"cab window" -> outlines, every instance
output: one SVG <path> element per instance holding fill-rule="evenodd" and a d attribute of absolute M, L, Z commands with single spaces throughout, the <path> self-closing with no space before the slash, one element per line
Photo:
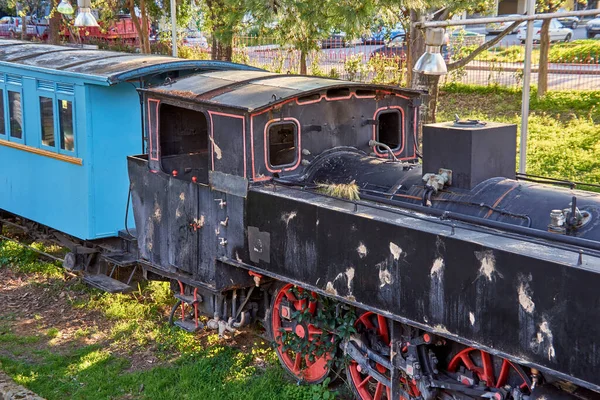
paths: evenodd
<path fill-rule="evenodd" d="M 298 154 L 298 128 L 296 124 L 292 122 L 278 122 L 269 125 L 267 134 L 268 140 L 268 162 L 271 168 L 278 168 L 296 165 Z"/>

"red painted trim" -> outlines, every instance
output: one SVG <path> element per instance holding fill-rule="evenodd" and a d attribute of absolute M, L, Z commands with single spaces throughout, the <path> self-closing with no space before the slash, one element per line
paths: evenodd
<path fill-rule="evenodd" d="M 332 98 L 327 96 L 327 92 L 333 89 L 330 89 L 326 91 L 324 97 L 326 101 L 330 101 L 345 100 L 351 99 L 353 96 L 357 96 L 356 95 L 354 91 L 349 91 L 349 95 L 348 96 L 338 97 L 334 97 Z"/>
<path fill-rule="evenodd" d="M 255 157 L 254 126 L 254 117 L 271 111 L 277 107 L 281 107 L 289 103 L 294 102 L 298 105 L 305 105 L 317 103 L 321 101 L 325 98 L 325 95 L 321 95 L 319 99 L 305 102 L 298 102 L 298 97 L 292 98 L 272 106 L 261 111 L 250 114 L 250 150 L 251 156 L 252 178 L 255 182 L 270 180 L 271 178 L 266 176 L 258 177 L 256 176 Z M 409 97 L 389 91 L 381 90 L 375 90 L 375 96 L 357 96 L 355 91 L 350 94 L 356 98 L 364 99 L 362 98 L 373 98 L 378 94 L 392 94 L 395 96 L 405 99 L 409 99 Z M 402 115 L 403 145 L 401 151 L 404 149 L 404 131 L 405 127 L 403 110 L 401 109 Z M 416 153 L 411 157 L 398 158 L 401 160 L 407 160 L 414 159 Z M 327 101 L 343 100 L 343 98 L 328 99 Z M 396 108 L 400 106 L 392 106 Z M 267 160 L 265 159 L 265 165 Z"/>
<path fill-rule="evenodd" d="M 159 161 L 158 150 L 158 134 L 159 114 L 159 110 L 160 100 L 154 99 L 148 99 L 148 118 L 149 140 L 149 156 L 150 160 L 155 161 Z M 156 109 L 156 123 L 154 126 L 154 130 L 152 129 L 151 112 L 151 108 L 150 110 L 151 103 L 156 103 L 155 107 Z M 156 144 L 156 157 L 153 157 L 153 151 Z M 154 144 L 153 137 L 156 142 Z"/>
<path fill-rule="evenodd" d="M 372 119 L 376 120 L 379 113 L 382 111 L 391 110 L 389 109 L 399 110 L 401 115 L 402 139 L 402 145 L 399 150 L 394 151 L 394 155 L 398 156 L 403 152 L 405 145 L 406 138 L 405 137 L 405 116 L 403 108 L 399 106 L 391 106 L 387 107 L 382 107 L 376 110 Z M 377 146 L 373 146 L 373 150 L 376 155 L 380 157 L 384 157 L 388 155 L 387 153 L 382 153 L 378 151 Z M 377 130 L 375 124 L 373 127 L 373 140 L 377 140 Z"/>
<path fill-rule="evenodd" d="M 414 149 L 413 158 L 417 157 L 417 141 L 418 131 L 417 127 L 418 123 L 417 124 L 418 113 L 419 107 L 415 107 L 413 121 L 413 131 Z"/>
<path fill-rule="evenodd" d="M 284 118 L 276 119 L 269 120 L 265 125 L 264 132 L 264 160 L 266 168 L 269 172 L 274 173 L 285 171 L 291 171 L 295 169 L 300 165 L 301 159 L 301 125 L 299 121 L 295 118 L 289 117 Z M 293 166 L 276 170 L 272 169 L 269 164 L 268 159 L 267 142 L 268 130 L 270 126 L 275 123 L 281 122 L 282 121 L 291 121 L 296 124 L 297 132 L 297 161 Z"/>
<path fill-rule="evenodd" d="M 246 135 L 246 130 L 245 117 L 240 115 L 218 112 L 212 111 L 208 111 L 211 126 L 210 131 L 211 153 L 212 169 L 214 172 L 214 130 L 213 115 L 221 116 L 240 119 L 242 120 L 242 126 L 243 152 L 243 158 L 244 178 L 246 178 L 247 174 Z M 252 124 L 251 127 L 252 130 Z"/>
<path fill-rule="evenodd" d="M 318 99 L 314 100 L 306 101 L 301 101 L 303 102 L 298 101 L 299 97 L 295 99 L 297 105 L 305 105 L 317 103 L 322 101 L 323 97 L 324 98 L 326 97 L 324 95 L 320 95 Z M 305 96 L 300 96 L 303 97 L 307 97 Z"/>

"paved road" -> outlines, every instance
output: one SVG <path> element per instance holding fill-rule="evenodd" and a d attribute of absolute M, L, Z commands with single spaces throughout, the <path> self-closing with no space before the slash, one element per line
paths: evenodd
<path fill-rule="evenodd" d="M 518 44 L 520 44 L 517 38 L 517 33 L 511 34 L 503 38 L 500 42 L 501 46 L 508 46 Z M 586 39 L 586 31 L 584 26 L 580 26 L 574 30 L 573 40 L 582 39 Z M 468 30 L 479 33 L 485 34 L 485 27 L 467 27 Z M 493 39 L 496 35 L 486 35 L 486 41 Z"/>

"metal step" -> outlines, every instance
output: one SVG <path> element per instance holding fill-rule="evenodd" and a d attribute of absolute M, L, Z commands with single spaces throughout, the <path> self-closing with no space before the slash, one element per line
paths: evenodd
<path fill-rule="evenodd" d="M 110 264 L 116 265 L 119 267 L 128 267 L 136 265 L 138 260 L 136 256 L 130 253 L 126 252 L 116 252 L 112 253 L 108 253 L 102 254 L 102 258 L 106 260 Z"/>
<path fill-rule="evenodd" d="M 83 280 L 91 286 L 95 287 L 106 292 L 113 293 L 126 293 L 134 290 L 134 287 L 128 285 L 122 282 L 112 278 L 106 275 L 85 274 Z"/>
<path fill-rule="evenodd" d="M 200 303 L 201 301 L 202 303 L 202 297 L 199 295 L 197 295 L 197 300 L 194 300 L 194 297 L 190 295 L 187 295 L 175 294 L 174 297 L 179 300 L 189 305 L 193 305 L 196 302 Z"/>
<path fill-rule="evenodd" d="M 179 327 L 188 332 L 193 333 L 198 331 L 204 328 L 204 324 L 200 322 L 198 322 L 198 326 L 196 326 L 195 322 L 192 320 L 185 319 L 187 320 L 178 320 L 174 322 L 174 325 Z"/>

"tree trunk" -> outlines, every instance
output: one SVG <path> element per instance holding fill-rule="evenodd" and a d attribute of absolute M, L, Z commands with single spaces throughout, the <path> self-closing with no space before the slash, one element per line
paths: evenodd
<path fill-rule="evenodd" d="M 232 57 L 232 42 L 231 40 L 227 42 L 222 41 L 218 40 L 213 33 L 213 44 L 211 54 L 213 60 L 231 61 Z"/>
<path fill-rule="evenodd" d="M 48 35 L 48 40 L 50 44 L 60 44 L 60 32 L 61 14 L 56 10 L 59 0 L 52 0 L 52 7 L 51 16 L 49 20 Z"/>
<path fill-rule="evenodd" d="M 413 69 L 416 62 L 425 50 L 425 44 L 423 31 L 421 29 L 415 28 L 414 23 L 419 21 L 421 17 L 421 12 L 414 10 L 410 10 L 410 19 L 411 23 L 409 33 L 406 39 L 407 43 L 407 83 L 411 88 L 415 88 L 416 81 L 413 73 Z"/>
<path fill-rule="evenodd" d="M 26 12 L 22 13 L 24 14 L 22 18 L 21 19 L 21 40 L 25 40 L 27 37 L 27 14 Z"/>
<path fill-rule="evenodd" d="M 149 39 L 148 22 L 148 18 L 146 10 L 146 4 L 145 0 L 140 0 L 140 10 L 142 18 L 140 37 L 142 48 L 142 53 L 146 54 L 150 54 L 151 52 L 150 44 Z"/>
<path fill-rule="evenodd" d="M 134 0 L 129 0 L 127 4 L 128 9 L 129 7 L 131 17 L 133 22 L 140 41 L 140 52 L 142 53 L 146 53 L 146 50 L 144 46 L 144 39 L 143 30 L 139 19 L 135 13 L 135 5 Z"/>
<path fill-rule="evenodd" d="M 300 55 L 300 74 L 303 75 L 307 75 L 307 51 L 305 50 L 301 50 Z"/>
<path fill-rule="evenodd" d="M 548 85 L 548 58 L 550 39 L 549 35 L 549 31 L 551 20 L 549 19 L 545 19 L 542 24 L 540 36 L 540 55 L 538 77 L 538 90 L 537 95 L 538 99 L 542 97 L 546 94 Z"/>

